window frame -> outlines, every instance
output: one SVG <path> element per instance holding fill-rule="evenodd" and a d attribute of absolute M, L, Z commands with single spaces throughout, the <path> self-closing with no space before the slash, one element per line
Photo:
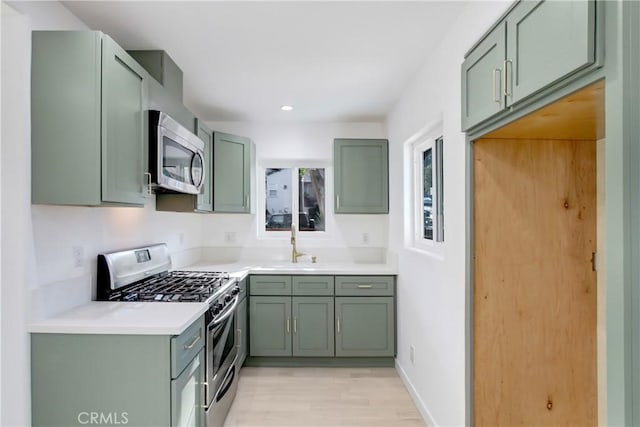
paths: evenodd
<path fill-rule="evenodd" d="M 442 259 L 444 252 L 444 184 L 444 160 L 443 155 L 444 137 L 441 123 L 429 125 L 405 142 L 405 163 L 406 167 L 405 178 L 406 187 L 405 198 L 406 220 L 404 233 L 406 247 Z M 427 239 L 424 235 L 424 152 L 430 149 L 432 150 L 432 203 L 431 214 L 433 226 L 433 239 Z"/>
<path fill-rule="evenodd" d="M 296 233 L 299 238 L 310 239 L 325 239 L 330 237 L 333 229 L 333 169 L 328 162 L 313 160 L 286 160 L 271 159 L 261 161 L 257 169 L 257 188 L 259 196 L 257 202 L 257 239 L 272 240 L 288 240 L 290 236 L 290 230 L 266 230 L 266 199 L 265 174 L 268 169 L 292 169 L 291 178 L 292 206 L 292 224 L 296 225 Z M 325 227 L 324 231 L 301 231 L 299 227 L 299 216 L 293 214 L 299 209 L 297 196 L 300 189 L 299 180 L 295 179 L 300 175 L 298 171 L 303 168 L 310 169 L 325 169 Z"/>

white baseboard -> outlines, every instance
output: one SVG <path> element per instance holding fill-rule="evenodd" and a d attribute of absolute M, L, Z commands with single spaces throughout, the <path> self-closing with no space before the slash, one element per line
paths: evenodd
<path fill-rule="evenodd" d="M 396 358 L 395 363 L 395 367 L 400 377 L 408 391 L 413 401 L 425 422 L 427 426 L 432 427 L 437 427 L 437 424 L 430 412 L 427 408 L 424 403 L 419 396 L 413 385 L 409 379 L 406 373 Z"/>

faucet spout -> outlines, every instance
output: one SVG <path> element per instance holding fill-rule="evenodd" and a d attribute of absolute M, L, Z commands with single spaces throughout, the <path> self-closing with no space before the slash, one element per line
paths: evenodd
<path fill-rule="evenodd" d="M 295 226 L 293 223 L 291 226 L 291 236 L 292 254 L 292 258 L 291 262 L 293 263 L 297 263 L 298 262 L 298 258 L 306 254 L 298 252 L 297 253 L 296 240 L 296 236 L 295 238 L 296 230 Z"/>

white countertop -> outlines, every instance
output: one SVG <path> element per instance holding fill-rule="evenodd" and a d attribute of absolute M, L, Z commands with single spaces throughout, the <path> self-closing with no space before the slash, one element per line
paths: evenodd
<path fill-rule="evenodd" d="M 179 302 L 174 303 L 156 302 L 119 302 L 93 301 L 48 319 L 32 322 L 28 330 L 33 333 L 103 334 L 150 335 L 179 335 L 207 310 L 207 303 Z M 240 280 L 250 274 L 341 275 L 397 275 L 396 267 L 387 264 L 349 263 L 303 263 L 295 264 L 283 262 L 244 262 L 228 263 L 200 262 L 181 269 L 197 271 L 223 271 Z"/>
<path fill-rule="evenodd" d="M 29 331 L 33 333 L 102 334 L 147 335 L 178 335 L 201 316 L 208 309 L 208 304 L 192 302 L 121 302 L 93 301 L 48 319 L 34 322 L 30 325 Z"/>
<path fill-rule="evenodd" d="M 186 270 L 205 271 L 228 271 L 232 277 L 241 279 L 249 274 L 269 274 L 278 275 L 282 274 L 291 275 L 397 275 L 397 269 L 394 265 L 379 263 L 342 263 L 338 262 L 320 263 L 304 263 L 276 262 L 246 262 L 228 263 L 224 264 L 212 262 L 199 262 L 190 266 L 185 268 Z"/>

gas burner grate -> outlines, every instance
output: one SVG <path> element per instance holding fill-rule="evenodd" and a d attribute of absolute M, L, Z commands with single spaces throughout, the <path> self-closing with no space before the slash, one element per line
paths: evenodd
<path fill-rule="evenodd" d="M 216 272 L 204 272 L 182 271 L 177 271 L 165 272 L 157 276 L 151 277 L 131 286 L 112 296 L 112 300 L 133 301 L 152 301 L 175 302 L 202 302 L 208 299 L 215 291 L 226 283 L 229 279 L 228 273 Z"/>

